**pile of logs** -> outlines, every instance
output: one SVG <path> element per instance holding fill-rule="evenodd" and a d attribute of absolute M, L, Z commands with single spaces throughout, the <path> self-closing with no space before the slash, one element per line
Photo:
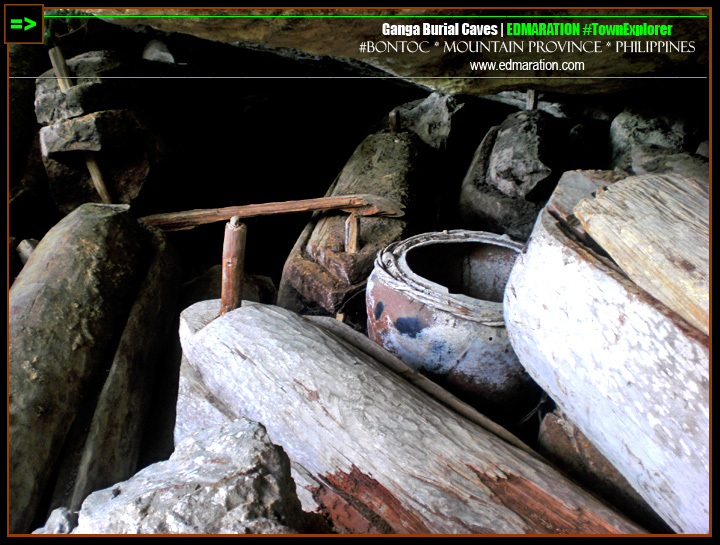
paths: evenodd
<path fill-rule="evenodd" d="M 548 206 L 541 213 L 526 250 L 517 260 L 505 293 L 506 325 L 515 350 L 526 370 L 675 531 L 703 533 L 709 531 L 709 399 L 709 184 L 675 175 L 629 177 L 614 183 L 612 172 L 566 172 Z"/>

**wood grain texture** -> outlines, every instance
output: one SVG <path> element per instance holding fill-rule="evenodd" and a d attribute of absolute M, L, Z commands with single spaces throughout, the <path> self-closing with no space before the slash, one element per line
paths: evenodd
<path fill-rule="evenodd" d="M 594 198 L 581 200 L 575 208 L 575 213 L 587 233 L 607 251 L 625 273 L 639 286 L 663 303 L 705 334 L 709 336 L 709 183 L 670 174 L 631 177 L 614 184 Z"/>
<path fill-rule="evenodd" d="M 542 211 L 527 248 L 517 259 L 505 291 L 505 323 L 514 349 L 525 369 L 655 510 L 676 532 L 705 533 L 709 527 L 709 339 L 613 268 L 605 265 L 583 246 L 564 234 L 547 210 Z"/>
<path fill-rule="evenodd" d="M 361 351 L 337 342 L 334 337 L 296 314 L 280 308 L 249 303 L 216 319 L 219 301 L 207 301 L 188 308 L 182 313 L 180 330 L 184 353 L 192 365 L 196 366 L 213 394 L 240 413 L 265 425 L 273 442 L 283 447 L 293 461 L 376 519 L 375 527 L 398 533 L 637 533 L 643 531 L 576 486 L 550 466 L 503 441 L 440 404 Z"/>
<path fill-rule="evenodd" d="M 403 213 L 401 204 L 381 196 L 366 194 L 348 195 L 289 201 L 255 204 L 208 209 L 199 209 L 150 215 L 140 218 L 146 223 L 168 231 L 190 229 L 200 225 L 227 220 L 233 217 L 246 218 L 290 213 L 313 212 L 327 210 L 345 210 L 361 215 L 388 217 L 401 217 Z"/>

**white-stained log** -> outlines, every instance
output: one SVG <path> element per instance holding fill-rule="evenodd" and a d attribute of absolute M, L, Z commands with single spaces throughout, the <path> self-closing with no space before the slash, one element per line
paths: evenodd
<path fill-rule="evenodd" d="M 305 319 L 283 308 L 246 303 L 241 308 L 218 317 L 219 301 L 205 301 L 182 312 L 180 331 L 184 354 L 199 371 L 212 394 L 239 414 L 265 424 L 272 441 L 283 447 L 292 461 L 375 521 L 374 529 L 391 533 L 642 533 L 641 529 L 563 477 L 557 470 L 455 413 L 360 350 L 354 349 Z"/>
<path fill-rule="evenodd" d="M 504 312 L 506 325 L 513 348 L 526 370 L 649 504 L 676 532 L 707 533 L 709 528 L 709 339 L 647 293 L 568 235 L 545 208 L 539 218 L 525 252 L 518 257 L 505 290 Z"/>

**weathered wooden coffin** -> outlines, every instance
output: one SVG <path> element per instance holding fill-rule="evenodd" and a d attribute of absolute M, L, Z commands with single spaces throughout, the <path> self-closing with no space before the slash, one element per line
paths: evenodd
<path fill-rule="evenodd" d="M 182 312 L 180 332 L 185 357 L 197 368 L 215 399 L 239 414 L 264 424 L 273 443 L 283 447 L 293 461 L 345 499 L 354 509 L 370 515 L 376 531 L 387 533 L 637 533 L 643 530 L 620 516 L 537 457 L 515 447 L 446 407 L 369 356 L 300 316 L 279 307 L 243 303 L 242 307 L 218 317 L 219 301 L 205 301 Z"/>
<path fill-rule="evenodd" d="M 126 205 L 83 204 L 53 227 L 38 245 L 9 292 L 9 438 L 10 532 L 29 532 L 39 507 L 46 507 L 49 496 L 53 506 L 77 506 L 89 492 L 129 477 L 136 469 L 142 429 L 148 415 L 146 397 L 154 377 L 154 365 L 169 330 L 170 314 L 175 310 L 178 270 L 174 255 L 160 232 L 141 227 Z"/>
<path fill-rule="evenodd" d="M 546 209 L 541 212 L 525 252 L 517 260 L 507 284 L 504 305 L 506 326 L 514 349 L 526 370 L 674 530 L 686 533 L 706 533 L 709 529 L 709 338 L 628 279 L 610 260 L 600 257 L 582 243 Z"/>
<path fill-rule="evenodd" d="M 372 217 L 359 218 L 359 250 L 353 253 L 345 250 L 345 213 L 316 214 L 298 239 L 286 262 L 279 288 L 278 305 L 297 311 L 314 306 L 331 315 L 344 310 L 344 306 L 351 297 L 361 294 L 377 253 L 388 244 L 401 238 L 407 233 L 409 216 L 400 218 Z M 363 193 L 372 194 L 392 200 L 409 209 L 415 193 L 420 192 L 418 185 L 427 172 L 423 166 L 427 154 L 433 151 L 410 132 L 394 133 L 385 131 L 369 135 L 358 147 L 329 191 L 327 197 Z M 360 297 L 359 305 L 362 309 L 364 301 Z"/>

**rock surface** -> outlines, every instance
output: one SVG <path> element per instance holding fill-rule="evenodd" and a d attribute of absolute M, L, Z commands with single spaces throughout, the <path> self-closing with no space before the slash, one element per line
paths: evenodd
<path fill-rule="evenodd" d="M 642 145 L 633 147 L 631 152 L 626 156 L 632 162 L 629 166 L 632 173 L 637 175 L 648 174 L 677 174 L 684 177 L 697 179 L 709 184 L 710 178 L 709 163 L 707 159 L 699 155 L 673 150 L 659 148 Z"/>
<path fill-rule="evenodd" d="M 244 418 L 218 427 L 199 431 L 182 441 L 168 461 L 149 466 L 128 480 L 92 494 L 86 499 L 78 515 L 78 524 L 72 533 L 83 534 L 281 534 L 296 533 L 303 529 L 303 516 L 290 473 L 290 462 L 282 449 L 272 444 L 263 426 Z"/>
<path fill-rule="evenodd" d="M 43 158 L 53 198 L 59 210 L 68 213 L 84 202 L 99 202 L 100 198 L 94 186 L 85 162 L 85 152 L 94 152 L 112 202 L 128 204 L 137 198 L 157 163 L 160 145 L 143 121 L 132 110 L 105 110 L 57 122 L 42 128 L 40 132 L 40 140 Z"/>
<path fill-rule="evenodd" d="M 400 106 L 390 114 L 397 117 L 389 122 L 395 131 L 408 130 L 414 133 L 430 146 L 436 149 L 446 149 L 452 132 L 452 121 L 456 114 L 464 105 L 458 102 L 454 97 L 436 92 L 424 99 Z"/>
<path fill-rule="evenodd" d="M 552 119 L 549 115 L 537 110 L 519 112 L 508 117 L 498 129 L 493 148 L 488 161 L 486 177 L 486 182 L 506 195 L 525 199 L 535 190 L 547 184 L 553 174 L 555 159 L 552 154 L 557 149 L 549 143 L 560 144 L 552 133 L 550 124 Z M 545 188 L 547 195 L 551 193 Z"/>
<path fill-rule="evenodd" d="M 684 119 L 670 115 L 663 115 L 653 114 L 637 109 L 626 109 L 614 118 L 610 127 L 610 135 L 613 157 L 615 164 L 619 163 L 625 154 L 632 151 L 637 146 L 650 146 L 661 149 L 681 151 L 685 150 L 691 141 L 691 130 Z"/>
<path fill-rule="evenodd" d="M 123 84 L 111 79 L 99 79 L 104 76 L 115 76 L 122 65 L 121 60 L 115 55 L 107 51 L 93 51 L 65 60 L 71 75 L 75 76 L 71 81 L 73 85 L 67 92 L 61 92 L 54 70 L 49 70 L 41 74 L 36 83 L 35 100 L 35 111 L 38 123 L 46 125 L 84 115 L 100 110 L 123 107 L 127 102 L 127 98 L 119 90 Z"/>

